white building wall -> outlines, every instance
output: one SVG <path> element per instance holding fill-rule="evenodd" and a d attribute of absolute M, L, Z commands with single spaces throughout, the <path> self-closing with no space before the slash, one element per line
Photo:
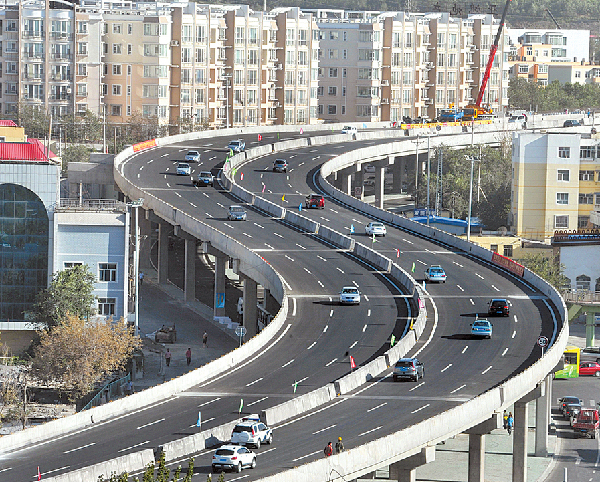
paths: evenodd
<path fill-rule="evenodd" d="M 595 291 L 600 279 L 600 258 L 598 254 L 600 246 L 596 245 L 588 245 L 586 246 L 561 246 L 560 251 L 560 261 L 565 267 L 564 273 L 570 280 L 572 289 L 577 289 L 577 282 L 576 280 L 578 276 L 588 276 L 590 279 L 590 290 Z"/>

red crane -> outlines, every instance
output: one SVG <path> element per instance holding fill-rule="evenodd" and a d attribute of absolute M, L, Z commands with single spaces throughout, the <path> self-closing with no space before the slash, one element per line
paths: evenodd
<path fill-rule="evenodd" d="M 477 108 L 481 106 L 481 102 L 490 76 L 490 73 L 497 49 L 504 25 L 509 5 L 512 0 L 507 0 L 504 9 L 494 42 L 491 48 L 488 61 L 477 99 L 476 104 Z"/>

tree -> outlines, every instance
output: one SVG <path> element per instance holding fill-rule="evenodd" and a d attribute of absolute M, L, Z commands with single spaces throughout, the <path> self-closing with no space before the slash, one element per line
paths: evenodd
<path fill-rule="evenodd" d="M 90 154 L 93 150 L 88 147 L 83 145 L 73 145 L 68 147 L 63 151 L 62 160 L 62 166 L 63 174 L 67 174 L 69 163 L 74 162 L 89 162 L 90 158 Z"/>
<path fill-rule="evenodd" d="M 34 321 L 42 324 L 48 331 L 60 324 L 68 314 L 79 317 L 87 318 L 95 313 L 93 306 L 96 298 L 93 294 L 94 285 L 96 278 L 87 265 L 77 265 L 71 268 L 61 271 L 55 274 L 49 288 L 38 293 L 31 315 Z"/>
<path fill-rule="evenodd" d="M 527 254 L 520 258 L 519 262 L 542 278 L 556 288 L 561 289 L 570 284 L 569 280 L 564 274 L 565 266 L 559 262 L 559 257 L 553 254 L 549 256 L 539 253 L 535 254 Z"/>
<path fill-rule="evenodd" d="M 67 315 L 59 325 L 53 327 L 51 331 L 46 330 L 41 333 L 40 344 L 35 348 L 32 363 L 32 375 L 41 381 L 50 384 L 56 384 L 74 400 L 92 391 L 96 383 L 112 372 L 124 368 L 134 350 L 140 347 L 141 341 L 123 321 L 86 321 L 74 315 Z"/>

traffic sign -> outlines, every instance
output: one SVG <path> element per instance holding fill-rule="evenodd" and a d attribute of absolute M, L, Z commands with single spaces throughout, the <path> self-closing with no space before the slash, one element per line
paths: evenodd
<path fill-rule="evenodd" d="M 236 335 L 241 337 L 245 335 L 247 331 L 245 327 L 243 326 L 238 326 L 237 328 L 236 326 L 235 333 Z"/>
<path fill-rule="evenodd" d="M 548 346 L 548 338 L 544 336 L 540 336 L 537 341 L 537 343 L 540 347 L 544 348 L 544 347 Z"/>

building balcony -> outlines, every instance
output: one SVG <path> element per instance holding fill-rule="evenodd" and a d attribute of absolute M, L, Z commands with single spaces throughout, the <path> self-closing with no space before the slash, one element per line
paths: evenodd
<path fill-rule="evenodd" d="M 43 54 L 35 53 L 23 52 L 23 58 L 34 62 L 41 62 L 45 61 L 45 55 Z"/>
<path fill-rule="evenodd" d="M 21 32 L 21 38 L 25 39 L 40 38 L 38 39 L 44 38 L 45 34 L 46 33 L 42 30 L 26 30 Z"/>
<path fill-rule="evenodd" d="M 72 33 L 62 32 L 51 32 L 50 34 L 50 38 L 54 40 L 61 41 L 69 41 L 73 40 L 73 35 Z"/>
<path fill-rule="evenodd" d="M 49 100 L 58 101 L 69 101 L 72 99 L 72 95 L 67 93 L 60 93 L 58 94 L 52 94 L 49 96 Z"/>
<path fill-rule="evenodd" d="M 50 58 L 53 60 L 63 61 L 67 61 L 71 60 L 74 56 L 70 53 L 66 53 L 59 52 L 55 53 L 52 53 Z M 85 54 L 79 54 L 78 52 L 78 55 L 87 55 L 87 53 Z"/>

